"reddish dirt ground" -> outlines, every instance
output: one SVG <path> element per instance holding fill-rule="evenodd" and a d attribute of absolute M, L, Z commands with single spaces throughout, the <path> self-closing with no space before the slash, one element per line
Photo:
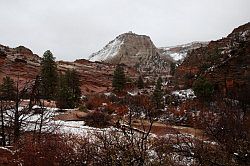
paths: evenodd
<path fill-rule="evenodd" d="M 155 134 L 159 136 L 162 136 L 168 134 L 174 134 L 179 133 L 186 134 L 190 134 L 198 138 L 203 139 L 205 138 L 204 134 L 201 130 L 190 127 L 178 126 L 170 125 L 157 122 L 154 122 L 151 129 L 151 133 Z M 134 127 L 142 130 L 146 130 L 146 132 L 149 128 L 149 122 L 145 121 L 143 122 L 144 124 L 138 121 L 137 123 L 133 123 L 133 125 Z"/>

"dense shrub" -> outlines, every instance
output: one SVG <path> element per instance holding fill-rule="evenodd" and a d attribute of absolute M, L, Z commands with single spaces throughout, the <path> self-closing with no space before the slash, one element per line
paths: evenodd
<path fill-rule="evenodd" d="M 92 110 L 96 109 L 101 106 L 102 106 L 103 103 L 107 103 L 110 101 L 103 96 L 99 95 L 91 95 L 93 96 L 89 96 L 87 101 L 86 104 L 87 109 Z"/>
<path fill-rule="evenodd" d="M 15 160 L 13 160 L 13 165 L 19 165 L 32 166 L 37 165 L 35 166 L 60 165 L 74 165 L 77 156 L 72 145 L 70 141 L 70 137 L 65 137 L 61 135 L 50 134 L 42 135 L 35 135 L 27 134 L 23 136 L 22 137 L 18 143 L 14 146 L 15 153 L 14 158 L 15 156 Z"/>
<path fill-rule="evenodd" d="M 110 123 L 111 118 L 109 114 L 101 112 L 102 111 L 96 111 L 89 113 L 85 118 L 84 116 L 84 120 L 88 126 L 97 127 L 102 128 L 107 127 L 111 124 Z"/>

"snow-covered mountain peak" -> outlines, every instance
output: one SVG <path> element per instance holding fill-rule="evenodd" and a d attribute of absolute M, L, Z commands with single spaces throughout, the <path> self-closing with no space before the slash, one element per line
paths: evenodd
<path fill-rule="evenodd" d="M 145 39 L 146 40 L 150 40 L 151 42 L 150 37 L 149 37 L 145 35 L 140 35 L 133 33 L 131 31 L 127 33 L 124 33 L 118 36 L 113 40 L 109 42 L 106 46 L 97 52 L 90 55 L 89 58 L 90 61 L 108 61 L 115 57 L 115 56 L 119 54 L 119 52 L 121 49 L 122 45 L 126 42 L 126 45 L 130 45 L 131 43 L 131 41 L 140 40 L 140 41 Z"/>
<path fill-rule="evenodd" d="M 97 52 L 92 54 L 89 58 L 90 61 L 98 61 L 110 63 L 115 64 L 120 64 L 122 63 L 128 66 L 135 67 L 141 72 L 156 72 L 156 74 L 159 70 L 161 72 L 163 71 L 168 72 L 169 70 L 169 61 L 162 57 L 159 51 L 155 46 L 151 40 L 149 36 L 144 35 L 140 35 L 130 32 L 129 33 L 125 33 L 118 36 L 113 40 L 107 44 L 104 48 Z"/>

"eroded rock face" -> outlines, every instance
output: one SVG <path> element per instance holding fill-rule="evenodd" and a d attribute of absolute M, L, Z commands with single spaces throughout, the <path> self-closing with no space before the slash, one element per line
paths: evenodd
<path fill-rule="evenodd" d="M 29 49 L 22 46 L 15 48 L 11 48 L 1 45 L 0 46 L 0 83 L 2 83 L 3 77 L 8 76 L 12 78 L 16 83 L 18 80 L 20 89 L 26 85 L 27 83 L 32 84 L 38 74 L 39 76 L 41 58 L 35 54 Z M 113 72 L 115 69 L 115 65 L 97 62 L 91 62 L 85 59 L 81 59 L 74 62 L 70 62 L 60 61 L 57 62 L 58 72 L 64 72 L 69 69 L 74 69 L 80 74 L 81 88 L 83 94 L 87 94 L 96 93 L 107 91 L 111 89 L 112 85 Z M 125 70 L 127 75 L 133 78 L 133 77 L 137 78 L 138 75 L 136 71 L 132 68 L 125 66 Z"/>
<path fill-rule="evenodd" d="M 91 55 L 89 59 L 91 61 L 96 61 L 105 62 L 113 64 L 119 64 L 123 63 L 131 67 L 136 67 L 140 72 L 155 73 L 168 73 L 170 68 L 169 67 L 170 61 L 163 58 L 160 52 L 155 46 L 149 37 L 144 35 L 138 35 L 130 32 L 120 35 L 110 42 L 101 50 Z"/>
<path fill-rule="evenodd" d="M 83 59 L 79 59 L 74 62 L 69 62 L 61 61 L 57 62 L 58 66 L 58 70 L 64 72 L 68 69 L 75 69 L 79 74 L 80 75 L 81 89 L 84 95 L 85 94 L 98 93 L 103 92 L 110 91 L 112 87 L 113 72 L 114 72 L 116 65 L 109 64 L 97 62 L 91 62 L 87 60 Z M 138 73 L 132 68 L 125 66 L 124 67 L 126 75 L 132 78 L 136 78 L 138 77 Z"/>
<path fill-rule="evenodd" d="M 215 41 L 210 42 L 206 47 L 199 48 L 192 51 L 178 68 L 176 73 L 176 77 L 180 84 L 184 84 L 185 80 L 183 79 L 190 77 L 190 80 L 194 80 L 199 77 L 204 77 L 214 84 L 217 90 L 221 92 L 225 95 L 230 95 L 237 98 L 237 96 L 239 97 L 243 91 L 250 93 L 249 89 L 250 85 L 250 71 L 249 67 L 250 61 L 250 22 L 237 28 L 230 34 L 225 38 Z"/>
<path fill-rule="evenodd" d="M 28 82 L 36 78 L 37 75 L 40 69 L 40 66 L 41 58 L 33 53 L 30 49 L 23 47 L 25 46 L 20 46 L 16 48 L 10 48 L 6 46 L 0 45 L 0 84 L 2 81 L 3 77 L 8 76 L 15 80 L 15 81 L 19 80 L 19 86 L 21 87 L 25 85 Z"/>

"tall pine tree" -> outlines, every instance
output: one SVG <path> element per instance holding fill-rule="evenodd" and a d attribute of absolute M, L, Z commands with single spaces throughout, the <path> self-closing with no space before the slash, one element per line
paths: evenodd
<path fill-rule="evenodd" d="M 7 76 L 3 78 L 3 82 L 0 86 L 0 95 L 2 100 L 15 100 L 16 98 L 16 89 L 14 83 L 14 81 L 9 77 Z"/>
<path fill-rule="evenodd" d="M 157 80 L 153 94 L 152 98 L 155 105 L 157 109 L 159 109 L 163 107 L 163 96 L 162 83 L 162 79 L 160 76 Z"/>
<path fill-rule="evenodd" d="M 47 50 L 43 55 L 43 56 L 41 64 L 41 89 L 43 97 L 43 98 L 48 99 L 52 99 L 54 98 L 56 93 L 56 89 L 58 78 L 57 70 L 57 66 L 55 61 L 55 57 L 53 57 L 53 55 L 50 50 Z"/>
<path fill-rule="evenodd" d="M 124 89 L 126 81 L 124 70 L 124 69 L 121 65 L 117 65 L 115 70 L 114 73 L 113 78 L 112 85 L 115 91 L 121 92 Z"/>

